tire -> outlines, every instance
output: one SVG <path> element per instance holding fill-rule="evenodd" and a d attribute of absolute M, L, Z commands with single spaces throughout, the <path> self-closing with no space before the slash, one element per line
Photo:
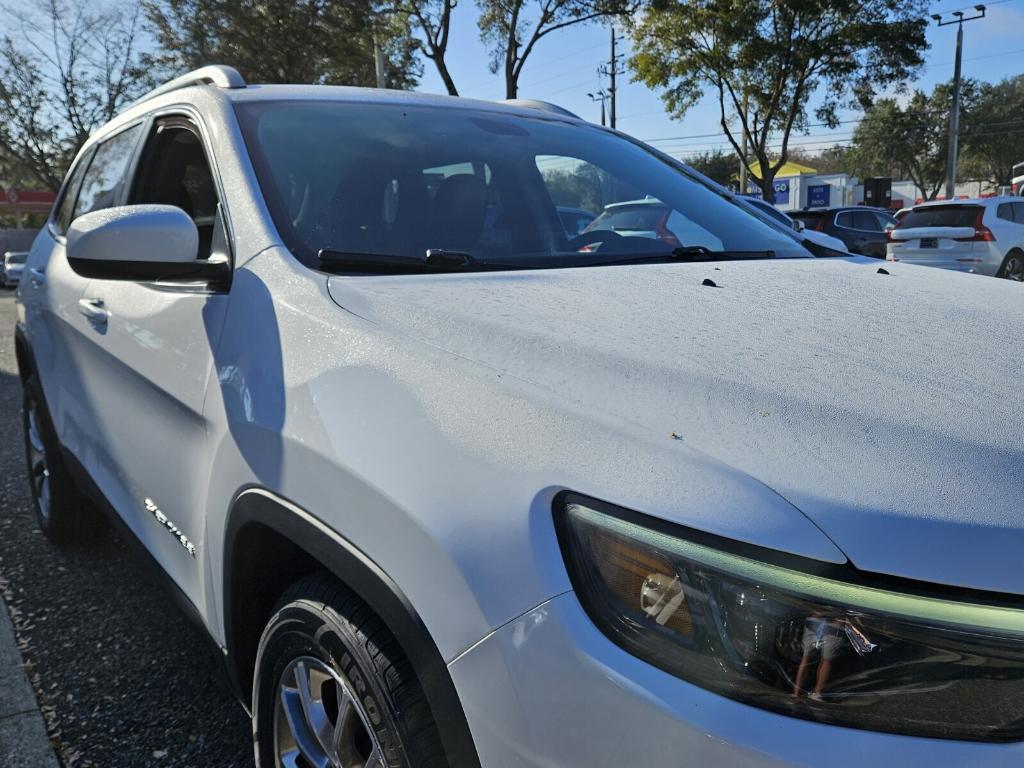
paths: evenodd
<path fill-rule="evenodd" d="M 1024 282 L 1024 252 L 1017 250 L 1013 250 L 1007 255 L 998 273 L 998 277 L 1020 282 Z"/>
<path fill-rule="evenodd" d="M 55 544 L 64 547 L 91 541 L 103 527 L 103 520 L 89 501 L 77 488 L 60 452 L 60 446 L 48 414 L 38 380 L 33 373 L 24 383 L 22 417 L 27 466 L 37 524 L 44 535 Z"/>
<path fill-rule="evenodd" d="M 434 720 L 418 679 L 394 637 L 363 600 L 323 572 L 301 580 L 284 593 L 259 642 L 253 688 L 253 734 L 257 768 L 311 768 L 319 764 L 355 768 L 447 768 L 447 764 Z"/>

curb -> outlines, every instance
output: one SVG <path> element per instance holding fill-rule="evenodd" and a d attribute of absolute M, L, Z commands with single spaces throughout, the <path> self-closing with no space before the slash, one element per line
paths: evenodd
<path fill-rule="evenodd" d="M 59 768 L 59 764 L 48 737 L 46 728 L 31 685 L 24 669 L 24 663 L 16 642 L 11 621 L 4 601 L 0 596 L 0 763 L 8 768 Z"/>

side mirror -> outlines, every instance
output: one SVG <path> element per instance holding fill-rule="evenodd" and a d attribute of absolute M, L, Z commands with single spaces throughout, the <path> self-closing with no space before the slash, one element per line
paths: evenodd
<path fill-rule="evenodd" d="M 798 219 L 793 220 L 794 227 L 797 232 L 801 232 L 805 230 L 806 226 L 805 221 Z"/>
<path fill-rule="evenodd" d="M 110 208 L 84 214 L 72 222 L 67 233 L 67 255 L 69 264 L 76 273 L 88 278 L 141 281 L 173 280 L 184 281 L 220 280 L 227 276 L 229 269 L 227 262 L 198 260 L 199 236 L 195 223 L 182 209 L 167 205 L 136 205 Z"/>

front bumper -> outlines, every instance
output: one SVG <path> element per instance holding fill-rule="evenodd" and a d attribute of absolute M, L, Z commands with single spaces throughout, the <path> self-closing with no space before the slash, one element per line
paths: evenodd
<path fill-rule="evenodd" d="M 628 654 L 602 635 L 582 610 L 574 594 L 566 592 L 493 632 L 449 665 L 484 768 L 701 765 L 716 766 L 819 766 L 861 768 L 868 765 L 982 766 L 1019 766 L 1024 764 L 1024 743 L 988 744 L 908 737 L 825 725 L 775 714 L 721 697 L 676 678 Z"/>

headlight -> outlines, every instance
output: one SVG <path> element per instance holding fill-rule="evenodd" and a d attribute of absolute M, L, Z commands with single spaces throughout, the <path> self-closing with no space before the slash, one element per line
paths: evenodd
<path fill-rule="evenodd" d="M 708 690 L 759 707 L 797 717 L 853 727 L 931 737 L 984 741 L 1012 741 L 1024 738 L 1024 611 L 994 603 L 965 603 L 909 592 L 898 592 L 835 578 L 827 566 L 741 545 L 723 546 L 719 540 L 571 494 L 561 495 L 556 512 L 560 539 L 575 590 L 587 614 L 610 639 L 639 658 Z M 851 575 L 853 569 L 830 567 Z"/>

